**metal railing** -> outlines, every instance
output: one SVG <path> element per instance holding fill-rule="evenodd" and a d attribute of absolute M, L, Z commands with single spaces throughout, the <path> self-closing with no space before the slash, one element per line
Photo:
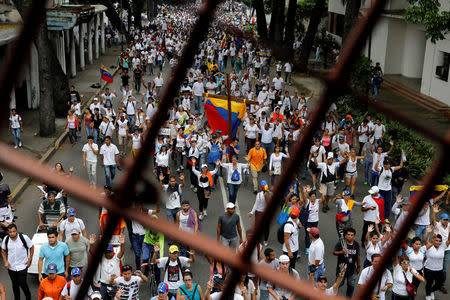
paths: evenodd
<path fill-rule="evenodd" d="M 307 281 L 299 280 L 259 264 L 251 263 L 250 257 L 262 236 L 265 229 L 270 225 L 278 206 L 276 199 L 280 199 L 287 187 L 295 171 L 299 169 L 306 157 L 309 143 L 319 128 L 323 117 L 331 104 L 340 96 L 350 92 L 375 109 L 394 118 L 432 140 L 440 147 L 439 157 L 423 180 L 425 186 L 411 206 L 407 217 L 396 233 L 392 241 L 385 251 L 381 261 L 367 284 L 357 291 L 354 299 L 369 299 L 372 291 L 391 259 L 395 254 L 426 200 L 430 197 L 433 186 L 441 180 L 449 168 L 450 131 L 446 136 L 441 136 L 426 128 L 422 127 L 412 120 L 398 112 L 350 89 L 348 81 L 351 64 L 356 60 L 360 53 L 368 35 L 373 28 L 387 0 L 378 0 L 357 23 L 352 30 L 342 50 L 338 61 L 327 75 L 321 75 L 311 69 L 309 73 L 324 80 L 326 88 L 311 116 L 310 124 L 305 129 L 283 169 L 283 173 L 275 186 L 270 200 L 260 220 L 255 226 L 253 236 L 242 253 L 237 253 L 233 250 L 202 234 L 193 234 L 179 230 L 176 225 L 164 219 L 156 219 L 137 213 L 131 207 L 143 185 L 158 200 L 159 188 L 146 181 L 143 173 L 146 169 L 153 144 L 172 104 L 177 91 L 185 77 L 187 69 L 192 65 L 195 53 L 206 34 L 212 22 L 215 10 L 219 1 L 207 0 L 199 9 L 199 17 L 192 31 L 178 64 L 163 91 L 161 100 L 147 133 L 141 150 L 136 158 L 127 168 L 127 173 L 121 182 L 112 200 L 107 199 L 101 195 L 101 189 L 89 187 L 88 182 L 75 177 L 70 180 L 51 171 L 49 167 L 12 149 L 4 143 L 0 143 L 0 164 L 12 170 L 62 189 L 75 197 L 98 207 L 104 207 L 112 213 L 102 237 L 89 261 L 88 268 L 76 300 L 82 300 L 92 280 L 105 249 L 120 218 L 132 219 L 147 227 L 202 253 L 222 261 L 234 269 L 229 277 L 221 299 L 230 299 L 242 272 L 251 272 L 260 278 L 292 291 L 297 295 L 311 299 L 346 299 L 341 296 L 329 296 L 316 292 Z M 31 44 L 39 30 L 39 24 L 44 20 L 45 8 L 45 1 L 34 0 L 31 4 L 20 36 L 11 49 L 7 60 L 0 77 L 1 110 L 5 121 L 9 103 L 8 99 L 14 85 L 18 80 L 28 56 Z M 265 42 L 277 56 L 290 60 L 292 55 L 284 50 Z M 238 29 L 229 27 L 228 29 L 245 37 L 254 39 Z M 308 69 L 305 65 L 294 63 L 300 69 Z"/>

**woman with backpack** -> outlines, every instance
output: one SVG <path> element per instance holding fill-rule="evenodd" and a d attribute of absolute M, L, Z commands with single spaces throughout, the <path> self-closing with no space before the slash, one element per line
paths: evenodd
<path fill-rule="evenodd" d="M 211 190 L 211 186 L 213 185 L 213 181 L 212 176 L 217 172 L 219 164 L 220 164 L 220 160 L 217 160 L 216 164 L 216 168 L 212 171 L 208 171 L 208 167 L 205 163 L 201 167 L 201 171 L 196 170 L 194 166 L 192 166 L 192 172 L 197 176 L 198 182 L 197 196 L 199 203 L 199 219 L 202 220 L 207 214 L 206 210 L 208 205 L 208 199 L 210 198 Z M 192 158 L 192 160 L 195 165 L 196 160 L 195 158 Z"/>
<path fill-rule="evenodd" d="M 262 180 L 260 184 L 261 190 L 256 196 L 256 199 L 252 209 L 251 212 L 248 213 L 248 217 L 252 217 L 254 213 L 255 215 L 255 224 L 257 224 L 262 217 L 264 211 L 268 202 L 270 194 L 270 192 L 268 184 L 266 180 Z M 267 246 L 268 242 L 269 232 L 269 228 L 268 226 L 264 232 L 264 246 Z"/>
<path fill-rule="evenodd" d="M 280 151 L 280 146 L 276 145 L 274 151 L 275 152 L 271 154 L 269 164 L 269 173 L 271 177 L 271 184 L 274 185 L 277 179 L 281 176 L 282 168 L 282 162 L 283 158 L 289 158 L 289 153 L 286 145 L 285 149 L 287 154 L 286 154 Z"/>
<path fill-rule="evenodd" d="M 248 168 L 248 164 L 238 163 L 238 160 L 236 156 L 232 156 L 231 163 L 225 163 L 226 159 L 226 155 L 223 155 L 222 159 L 221 166 L 227 170 L 227 183 L 229 195 L 229 202 L 236 203 L 237 194 L 240 186 L 242 182 L 242 174 L 244 169 Z"/>
<path fill-rule="evenodd" d="M 179 287 L 177 291 L 176 299 L 179 300 L 202 300 L 204 299 L 204 295 L 200 285 L 198 283 L 194 283 L 193 280 L 193 276 L 192 272 L 188 269 L 187 268 L 183 274 L 183 278 L 184 284 Z"/>
<path fill-rule="evenodd" d="M 305 253 L 308 254 L 311 241 L 309 234 L 308 229 L 312 227 L 318 227 L 319 219 L 319 213 L 320 205 L 324 200 L 323 189 L 324 188 L 320 187 L 319 192 L 321 196 L 320 199 L 317 199 L 316 191 L 312 190 L 310 186 L 308 185 L 303 188 L 303 192 L 300 198 L 299 206 L 301 207 L 299 219 L 302 223 L 305 230 Z"/>

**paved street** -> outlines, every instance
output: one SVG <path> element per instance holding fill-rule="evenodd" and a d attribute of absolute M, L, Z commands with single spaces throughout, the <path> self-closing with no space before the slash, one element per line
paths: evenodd
<path fill-rule="evenodd" d="M 31 238 L 36 229 L 37 223 L 37 210 L 40 202 L 38 190 L 35 185 L 39 183 L 33 182 L 23 193 L 17 202 L 17 224 L 20 231 L 28 234 Z M 335 275 L 336 259 L 332 254 L 334 245 L 338 242 L 334 222 L 335 207 L 330 204 L 331 210 L 326 214 L 320 212 L 320 218 L 319 227 L 322 232 L 321 236 L 325 244 L 326 258 L 325 263 L 327 268 L 326 273 L 331 282 L 334 282 Z M 87 179 L 87 175 L 81 164 L 81 149 L 84 143 L 85 138 L 84 133 L 82 140 L 72 147 L 67 140 L 48 162 L 51 166 L 60 161 L 67 170 L 72 165 L 75 170 L 73 175 Z M 224 212 L 224 206 L 227 201 L 227 191 L 222 178 L 220 178 L 218 187 L 213 191 L 211 199 L 209 200 L 208 215 L 203 222 L 204 233 L 214 239 L 216 238 L 216 228 L 218 216 Z M 248 218 L 247 214 L 253 205 L 255 197 L 252 191 L 251 178 L 247 178 L 239 190 L 237 213 L 241 215 L 244 231 L 253 225 L 254 218 Z M 99 226 L 96 207 L 92 207 L 69 196 L 69 204 L 77 209 L 78 217 L 84 220 L 89 234 L 98 232 Z M 209 274 L 209 267 L 207 261 L 201 254 L 197 254 L 197 261 L 192 267 L 196 281 L 205 287 Z M 305 278 L 307 260 L 304 251 L 304 231 L 300 231 L 300 243 L 301 255 L 296 267 L 302 278 Z M 190 200 L 194 208 L 198 209 L 197 197 L 189 187 L 189 175 L 185 169 L 187 186 L 183 190 L 183 198 Z M 276 230 L 279 226 L 272 223 L 269 246 L 276 250 L 277 256 L 281 254 L 281 246 L 276 239 Z M 354 213 L 354 225 L 357 231 L 356 240 L 360 240 L 361 221 L 362 213 L 358 208 Z M 134 268 L 134 257 L 127 236 L 124 262 L 131 264 Z M 356 189 L 356 200 L 360 201 L 367 193 L 368 187 L 359 180 Z M 0 276 L 0 281 L 6 285 L 8 295 L 12 295 L 11 284 L 6 271 L 1 271 Z M 28 280 L 32 289 L 32 294 L 37 295 L 38 281 L 36 276 L 30 276 Z M 105 181 L 103 171 L 98 164 L 97 175 L 99 185 L 103 185 Z M 119 90 L 120 78 L 117 74 L 114 83 L 110 86 L 111 90 Z M 141 299 L 149 299 L 148 289 L 144 287 L 141 290 Z M 421 286 L 418 299 L 423 299 L 424 290 Z M 309 175 L 303 184 L 312 184 Z M 337 189 L 341 193 L 344 184 L 340 183 Z M 116 183 L 125 172 L 120 170 Z M 270 182 L 268 172 L 262 177 Z M 164 76 L 167 77 L 168 67 L 164 71 Z M 365 258 L 364 250 L 360 261 Z M 164 209 L 160 216 L 165 216 Z M 167 246 L 165 251 L 164 256 L 167 256 Z M 344 287 L 340 293 L 345 293 Z M 173 171 L 177 168 L 172 165 Z M 446 288 L 450 288 L 448 282 Z M 445 299 L 439 294 L 441 299 Z M 149 160 L 151 155 L 149 152 Z"/>

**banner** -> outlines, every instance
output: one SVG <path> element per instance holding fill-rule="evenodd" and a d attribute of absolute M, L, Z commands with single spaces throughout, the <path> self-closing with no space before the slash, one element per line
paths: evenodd
<path fill-rule="evenodd" d="M 101 79 L 107 82 L 112 83 L 114 79 L 110 72 L 102 65 L 100 68 Z"/>
<path fill-rule="evenodd" d="M 215 131 L 220 130 L 222 133 L 222 135 L 228 135 L 228 105 L 227 100 L 222 99 L 214 98 L 214 95 L 208 95 L 206 98 L 206 102 L 204 105 L 208 122 L 211 129 Z M 240 103 L 232 101 L 231 104 L 232 114 L 231 112 L 232 128 L 232 137 L 235 138 L 237 130 L 243 119 L 245 115 L 246 111 L 246 107 L 245 103 Z"/>

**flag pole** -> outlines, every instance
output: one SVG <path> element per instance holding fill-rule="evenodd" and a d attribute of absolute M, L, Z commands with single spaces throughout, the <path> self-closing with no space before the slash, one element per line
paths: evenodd
<path fill-rule="evenodd" d="M 230 74 L 228 73 L 226 74 L 227 78 L 227 94 L 228 114 L 228 144 L 229 146 L 232 140 L 232 116 L 231 99 L 231 95 L 230 78 Z M 230 163 L 231 161 L 231 151 L 229 151 L 230 158 L 229 156 Z"/>

